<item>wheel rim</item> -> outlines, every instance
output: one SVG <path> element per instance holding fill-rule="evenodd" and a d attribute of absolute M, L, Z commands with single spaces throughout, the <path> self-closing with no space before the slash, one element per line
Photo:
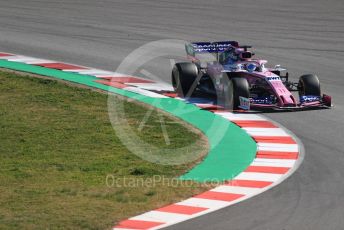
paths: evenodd
<path fill-rule="evenodd" d="M 300 85 L 299 92 L 300 95 L 303 96 L 305 95 L 305 91 L 304 82 L 302 81 L 300 81 L 299 84 Z"/>

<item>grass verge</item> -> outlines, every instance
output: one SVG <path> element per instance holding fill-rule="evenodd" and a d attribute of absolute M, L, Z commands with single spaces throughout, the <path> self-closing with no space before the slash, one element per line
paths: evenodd
<path fill-rule="evenodd" d="M 129 152 L 116 135 L 116 131 L 110 123 L 107 110 L 107 95 L 82 88 L 78 88 L 56 81 L 23 76 L 8 72 L 0 72 L 0 195 L 0 229 L 108 229 L 117 221 L 163 205 L 177 201 L 207 189 L 206 187 L 196 183 L 180 184 L 167 180 L 183 174 L 194 164 L 167 166 L 150 163 Z M 145 122 L 142 132 L 136 132 L 141 139 L 159 148 L 180 148 L 196 143 L 191 150 L 200 153 L 207 147 L 201 134 L 192 131 L 180 121 L 154 110 Z M 137 129 L 147 112 L 147 107 L 130 102 L 121 99 L 130 125 Z M 161 116 L 163 118 L 169 138 L 170 144 L 166 146 L 166 139 L 161 132 Z M 152 178 L 157 179 L 152 184 Z"/>

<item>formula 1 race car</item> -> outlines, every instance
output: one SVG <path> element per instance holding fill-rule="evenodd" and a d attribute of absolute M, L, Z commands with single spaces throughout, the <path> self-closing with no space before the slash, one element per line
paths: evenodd
<path fill-rule="evenodd" d="M 196 92 L 201 92 L 206 95 L 215 95 L 219 98 L 224 98 L 225 105 L 233 110 L 257 108 L 288 109 L 297 109 L 315 107 L 331 107 L 331 97 L 327 95 L 321 95 L 320 84 L 318 77 L 312 74 L 307 74 L 300 77 L 298 82 L 290 82 L 288 72 L 278 65 L 273 68 L 267 68 L 265 65 L 268 61 L 252 58 L 255 54 L 248 50 L 252 46 L 240 46 L 238 42 L 234 41 L 223 41 L 221 42 L 199 42 L 186 44 L 185 46 L 189 62 L 178 63 L 174 65 L 172 72 L 172 85 L 180 97 L 189 98 Z M 213 57 L 213 61 L 201 61 L 200 57 L 203 53 Z M 291 92 L 298 91 L 298 101 Z"/>

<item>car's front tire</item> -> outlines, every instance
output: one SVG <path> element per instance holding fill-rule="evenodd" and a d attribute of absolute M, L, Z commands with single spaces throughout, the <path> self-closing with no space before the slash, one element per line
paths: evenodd
<path fill-rule="evenodd" d="M 308 74 L 306 75 L 302 75 L 299 80 L 299 95 L 302 96 L 308 96 L 306 95 L 313 96 L 321 96 L 320 82 L 317 76 L 312 74 Z"/>
<path fill-rule="evenodd" d="M 238 110 L 240 105 L 240 97 L 250 98 L 248 97 L 250 96 L 249 89 L 249 84 L 246 78 L 240 77 L 235 77 L 230 79 L 230 90 L 232 98 L 232 104 L 233 110 Z"/>

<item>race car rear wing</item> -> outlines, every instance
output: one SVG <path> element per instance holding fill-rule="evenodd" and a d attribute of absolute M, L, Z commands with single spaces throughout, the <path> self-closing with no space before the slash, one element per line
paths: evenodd
<path fill-rule="evenodd" d="M 195 56 L 198 54 L 203 54 L 208 53 L 215 54 L 217 59 L 218 57 L 218 53 L 222 52 L 231 46 L 238 47 L 239 47 L 239 43 L 236 41 L 220 41 L 216 42 L 197 42 L 189 43 L 185 44 L 185 48 L 188 58 L 193 60 L 195 61 L 199 61 L 199 59 Z"/>

